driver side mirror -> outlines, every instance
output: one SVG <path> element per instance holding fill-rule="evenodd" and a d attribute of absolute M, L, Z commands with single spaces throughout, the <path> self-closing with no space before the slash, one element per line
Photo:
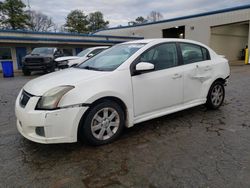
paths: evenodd
<path fill-rule="evenodd" d="M 141 73 L 148 72 L 154 70 L 155 67 L 154 66 L 152 63 L 145 62 L 141 62 L 137 64 L 135 68 L 137 74 L 138 72 L 140 74 Z"/>

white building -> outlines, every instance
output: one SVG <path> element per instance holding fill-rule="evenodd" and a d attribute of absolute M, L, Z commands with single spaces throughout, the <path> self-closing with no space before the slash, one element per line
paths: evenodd
<path fill-rule="evenodd" d="M 132 26 L 126 26 L 111 28 L 104 30 L 98 31 L 97 34 L 118 36 L 140 36 L 146 38 L 185 38 L 194 40 L 199 41 L 209 46 L 215 50 L 219 54 L 223 54 L 231 61 L 239 60 L 241 55 L 241 51 L 246 47 L 246 45 L 250 46 L 250 39 L 249 35 L 250 29 L 249 30 L 250 24 L 249 25 L 250 17 L 250 4 L 248 5 L 242 6 L 220 10 L 193 15 L 158 21 L 159 22 L 148 23 Z"/>

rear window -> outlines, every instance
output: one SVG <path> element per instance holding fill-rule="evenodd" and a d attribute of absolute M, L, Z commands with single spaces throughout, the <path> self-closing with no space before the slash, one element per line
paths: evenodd
<path fill-rule="evenodd" d="M 188 64 L 203 61 L 211 59 L 209 53 L 207 49 L 198 45 L 187 43 L 180 43 L 180 46 L 183 60 L 183 64 Z"/>

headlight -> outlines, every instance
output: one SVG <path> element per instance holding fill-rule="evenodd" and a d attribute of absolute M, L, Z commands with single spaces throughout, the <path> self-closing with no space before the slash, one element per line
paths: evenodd
<path fill-rule="evenodd" d="M 74 86 L 61 86 L 54 88 L 46 92 L 40 99 L 36 107 L 36 109 L 41 110 L 52 110 L 57 108 L 59 103 L 61 99 L 66 93 L 74 88 Z"/>

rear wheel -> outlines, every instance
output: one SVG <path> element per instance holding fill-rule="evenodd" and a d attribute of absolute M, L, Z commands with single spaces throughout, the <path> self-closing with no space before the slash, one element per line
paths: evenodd
<path fill-rule="evenodd" d="M 110 143 L 117 139 L 121 133 L 124 127 L 125 118 L 124 117 L 124 113 L 121 107 L 116 103 L 112 101 L 102 101 L 102 102 L 92 107 L 91 108 L 81 124 L 79 135 L 80 139 L 92 145 L 101 145 Z"/>
<path fill-rule="evenodd" d="M 225 94 L 224 84 L 222 82 L 218 81 L 214 82 L 216 83 L 213 83 L 209 91 L 207 98 L 206 106 L 211 109 L 218 109 L 222 104 L 224 100 Z"/>

